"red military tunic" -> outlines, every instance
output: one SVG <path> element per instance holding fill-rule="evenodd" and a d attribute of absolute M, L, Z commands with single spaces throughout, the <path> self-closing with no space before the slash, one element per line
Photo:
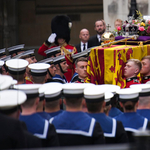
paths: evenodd
<path fill-rule="evenodd" d="M 126 88 L 129 88 L 131 86 L 129 85 L 136 84 L 141 84 L 141 83 L 138 78 L 139 77 L 134 77 L 126 79 Z"/>
<path fill-rule="evenodd" d="M 66 59 L 68 66 L 69 64 L 68 70 L 69 71 L 64 74 L 68 82 L 70 82 L 71 79 L 74 73 L 75 66 L 72 59 L 71 55 L 72 53 L 76 54 L 77 52 L 76 48 L 75 47 L 70 45 L 66 43 L 62 46 L 61 47 L 61 53 L 62 55 L 65 54 Z M 50 49 L 56 46 L 52 46 L 49 48 L 45 43 L 39 48 L 38 53 L 39 54 L 45 56 L 47 55 L 44 53 L 47 49 Z"/>
<path fill-rule="evenodd" d="M 26 76 L 25 79 L 25 83 L 28 84 L 33 84 L 33 83 L 30 78 L 31 77 Z"/>
<path fill-rule="evenodd" d="M 141 83 L 145 83 L 149 81 L 150 81 L 150 76 L 144 76 L 142 79 Z"/>

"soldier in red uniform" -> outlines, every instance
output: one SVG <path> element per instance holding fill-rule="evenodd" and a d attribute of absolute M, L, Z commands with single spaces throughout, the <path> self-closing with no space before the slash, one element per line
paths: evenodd
<path fill-rule="evenodd" d="M 143 57 L 141 61 L 142 65 L 142 68 L 140 72 L 142 76 L 142 81 L 140 82 L 145 83 L 149 81 L 150 81 L 150 55 Z"/>
<path fill-rule="evenodd" d="M 135 59 L 129 59 L 126 64 L 125 68 L 124 69 L 124 75 L 126 79 L 126 88 L 128 88 L 131 86 L 129 85 L 136 84 L 140 84 L 140 82 L 137 76 L 139 73 L 142 67 L 142 65 L 140 61 L 141 60 Z"/>
<path fill-rule="evenodd" d="M 58 15 L 52 19 L 51 26 L 52 33 L 49 37 L 39 49 L 38 52 L 41 55 L 46 56 L 46 54 L 44 53 L 47 49 L 52 48 L 56 46 L 60 46 L 61 51 L 61 55 L 65 55 L 67 63 L 69 67 L 68 68 L 68 72 L 65 73 L 67 80 L 69 83 L 74 73 L 74 68 L 75 68 L 71 55 L 77 53 L 77 51 L 75 47 L 68 44 L 70 40 L 70 35 L 71 21 L 69 17 L 67 16 L 62 15 Z M 49 46 L 53 43 L 55 43 L 55 46 Z M 55 55 L 53 56 L 55 57 L 59 55 L 59 54 Z"/>

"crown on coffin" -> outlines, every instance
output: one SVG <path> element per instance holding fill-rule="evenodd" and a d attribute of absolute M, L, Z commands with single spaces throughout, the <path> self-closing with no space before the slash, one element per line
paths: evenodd
<path fill-rule="evenodd" d="M 124 23 L 122 27 L 123 29 L 123 35 L 122 36 L 126 37 L 130 37 L 134 35 L 138 35 L 138 27 L 139 29 L 138 25 L 132 23 L 133 21 L 133 17 L 129 17 L 129 18 L 128 22 L 127 19 Z"/>

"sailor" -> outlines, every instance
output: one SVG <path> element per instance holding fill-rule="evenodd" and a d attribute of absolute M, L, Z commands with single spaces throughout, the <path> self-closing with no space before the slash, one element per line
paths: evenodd
<path fill-rule="evenodd" d="M 110 92 L 114 94 L 114 95 L 111 99 L 110 101 L 111 107 L 108 113 L 108 117 L 109 116 L 113 118 L 117 116 L 123 112 L 120 110 L 121 108 L 118 101 L 118 94 L 117 96 L 116 91 L 120 89 L 120 86 L 116 85 L 107 84 L 103 84 L 101 85 L 97 85 L 104 88 L 102 89 L 105 89 Z"/>
<path fill-rule="evenodd" d="M 20 105 L 24 103 L 26 101 L 26 97 L 27 98 L 25 93 L 21 91 L 17 90 L 2 90 L 4 91 L 0 91 L 0 113 L 4 115 L 10 117 L 8 118 L 13 118 L 17 120 L 19 119 L 20 114 L 21 110 Z M 26 125 L 22 122 L 19 123 L 22 124 L 24 136 L 25 136 L 25 141 L 27 145 L 27 148 L 34 148 L 41 147 L 41 140 L 38 138 L 34 136 L 26 130 Z M 17 139 L 17 135 L 19 138 L 18 137 L 18 141 L 22 142 L 21 141 L 22 137 L 19 137 L 19 136 L 18 133 L 21 132 L 18 127 L 17 131 L 18 129 L 17 133 L 16 130 L 14 135 L 12 136 L 15 138 L 11 140 Z"/>
<path fill-rule="evenodd" d="M 142 116 L 146 118 L 150 121 L 150 114 L 149 116 L 150 112 L 150 84 L 139 84 L 137 85 L 132 85 L 129 87 L 134 88 L 138 88 L 138 87 L 142 89 L 139 94 L 139 104 L 137 108 L 137 113 L 138 113 Z"/>
<path fill-rule="evenodd" d="M 61 91 L 59 87 L 63 86 L 62 85 L 61 83 L 51 82 L 53 83 L 46 83 L 42 85 L 39 89 L 40 101 L 44 101 L 44 111 L 38 111 L 38 114 L 45 118 L 45 119 L 49 120 L 50 118 L 55 116 L 62 112 L 64 110 L 60 110 L 60 104 L 62 104 L 61 95 L 62 88 Z M 47 92 L 45 95 L 45 91 Z M 60 96 L 57 95 L 61 94 L 60 95 Z M 56 93 L 58 92 L 59 94 Z"/>
<path fill-rule="evenodd" d="M 37 60 L 35 56 L 35 49 L 30 49 L 32 50 L 27 50 L 19 54 L 14 56 L 15 57 L 11 57 L 14 59 L 18 58 L 25 59 L 23 57 L 27 55 L 29 55 L 29 59 L 30 57 L 34 64 L 35 63 L 37 62 Z"/>
<path fill-rule="evenodd" d="M 11 57 L 13 57 L 19 54 L 20 53 L 24 52 L 24 48 L 25 44 L 19 44 L 21 45 L 17 45 L 7 48 L 9 55 L 11 55 Z"/>
<path fill-rule="evenodd" d="M 28 66 L 30 70 L 31 74 L 31 78 L 33 82 L 33 83 L 38 84 L 42 84 L 46 82 L 46 79 L 47 71 L 50 66 L 49 64 L 43 63 L 32 63 L 34 64 L 29 64 Z"/>
<path fill-rule="evenodd" d="M 64 55 L 60 55 L 60 56 L 54 58 L 53 61 L 56 68 L 56 73 L 54 77 L 52 78 L 55 82 L 59 82 L 63 84 L 68 82 L 67 81 L 67 80 L 65 76 L 64 77 L 64 73 L 68 71 L 68 64 L 67 63 Z"/>
<path fill-rule="evenodd" d="M 14 79 L 18 81 L 18 84 L 25 84 L 25 76 L 26 68 L 28 65 L 28 61 L 21 59 L 11 59 L 6 61 L 6 65 L 8 68 L 9 75 L 13 77 L 13 79 Z"/>
<path fill-rule="evenodd" d="M 56 46 L 56 47 L 51 48 L 45 51 L 44 52 L 48 58 L 53 57 L 57 57 L 57 56 L 61 55 L 61 50 L 60 46 Z"/>
<path fill-rule="evenodd" d="M 92 91 L 90 86 L 84 89 L 84 98 L 85 98 L 88 110 L 88 115 L 96 119 L 96 121 L 100 123 L 101 126 L 104 133 L 106 143 L 113 144 L 122 143 L 126 143 L 128 142 L 128 138 L 123 126 L 121 122 L 114 119 L 110 117 L 109 117 L 104 113 L 106 105 L 107 106 L 111 104 L 110 100 L 113 96 L 113 93 L 106 91 L 106 89 L 102 87 L 104 86 L 100 86 L 94 85 L 96 86 L 92 86 Z"/>
<path fill-rule="evenodd" d="M 63 84 L 62 89 L 63 87 L 63 92 L 65 99 L 64 98 L 64 103 L 66 106 L 66 111 L 65 111 L 58 115 L 53 118 L 50 119 L 50 122 L 55 126 L 57 134 L 58 134 L 59 140 L 61 146 L 70 146 L 85 145 L 102 144 L 105 142 L 104 138 L 103 133 L 99 124 L 94 118 L 89 117 L 86 113 L 82 112 L 82 105 L 83 95 L 83 91 L 85 87 L 85 84 L 75 83 L 66 83 L 68 84 Z"/>
<path fill-rule="evenodd" d="M 1 75 L 3 71 L 2 68 L 4 64 L 4 61 L 0 60 L 0 73 Z"/>
<path fill-rule="evenodd" d="M 2 74 L 4 75 L 8 75 L 8 68 L 4 62 L 4 65 L 2 67 Z M 0 59 L 1 60 L 5 62 L 10 59 L 11 59 L 11 55 L 7 55 L 9 56 L 6 56 Z"/>
<path fill-rule="evenodd" d="M 150 123 L 147 118 L 144 117 L 138 114 L 137 111 L 139 97 L 139 93 L 141 90 L 141 88 L 127 88 L 123 89 L 119 89 L 121 90 L 117 91 L 117 94 L 119 94 L 119 99 L 121 107 L 123 107 L 123 109 L 124 113 L 116 117 L 115 118 L 123 123 L 124 128 L 128 135 L 129 141 L 130 142 L 134 142 L 134 139 L 132 135 L 133 133 L 138 131 L 140 129 L 144 130 L 149 129 L 150 129 Z"/>
<path fill-rule="evenodd" d="M 46 83 L 53 82 L 55 81 L 52 79 L 55 75 L 56 73 L 56 68 L 53 61 L 53 60 L 52 56 L 51 58 L 47 58 L 40 61 L 37 63 L 45 63 L 50 64 L 50 66 L 47 71 L 47 78 Z"/>
<path fill-rule="evenodd" d="M 47 83 L 43 85 L 42 86 L 45 92 L 44 91 L 45 101 L 45 109 L 44 111 L 50 115 L 52 117 L 54 117 L 58 115 L 64 111 L 61 108 L 60 110 L 60 106 L 63 104 L 62 99 L 62 85 L 63 84 L 54 82 L 52 83 Z"/>
<path fill-rule="evenodd" d="M 27 96 L 27 100 L 21 105 L 22 111 L 21 115 L 20 116 L 20 120 L 25 122 L 26 126 L 27 126 L 27 130 L 34 135 L 42 139 L 42 145 L 43 147 L 47 147 L 58 146 L 59 144 L 58 138 L 55 130 L 54 126 L 48 122 L 49 121 L 43 118 L 39 115 L 36 112 L 37 107 L 39 102 L 39 89 L 41 86 L 41 84 L 34 84 L 26 85 L 28 84 L 23 84 L 21 85 L 14 85 L 14 89 L 21 90 L 25 92 Z"/>
<path fill-rule="evenodd" d="M 2 48 L 4 49 L 0 49 L 0 59 L 4 57 L 6 57 L 6 48 Z"/>
<path fill-rule="evenodd" d="M 29 70 L 30 69 L 31 74 L 31 78 L 34 84 L 43 84 L 47 81 L 46 80 L 47 71 L 50 66 L 49 64 L 43 63 L 35 63 L 28 65 Z M 43 112 L 45 103 L 44 99 L 41 97 L 37 107 L 37 112 Z"/>

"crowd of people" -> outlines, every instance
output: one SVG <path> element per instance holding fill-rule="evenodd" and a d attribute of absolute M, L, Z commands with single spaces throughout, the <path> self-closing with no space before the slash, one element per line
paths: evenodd
<path fill-rule="evenodd" d="M 101 35 L 105 32 L 106 26 L 104 20 L 96 20 L 94 28 L 96 32 L 95 36 L 90 37 L 89 31 L 85 28 L 80 31 L 79 36 L 81 42 L 75 46 L 69 45 L 70 37 L 70 18 L 63 15 L 53 17 L 51 27 L 52 29 L 52 33 L 39 49 L 38 54 L 43 55 L 44 59 L 37 61 L 34 50 L 30 50 L 24 51 L 24 45 L 18 45 L 7 48 L 10 56 L 6 56 L 5 49 L 0 49 L 0 118 L 2 123 L 0 130 L 1 134 L 0 139 L 0 148 L 2 149 L 6 148 L 11 149 L 29 148 L 52 147 L 87 145 L 93 145 L 129 143 L 136 142 L 133 134 L 141 129 L 145 131 L 150 129 L 150 119 L 149 115 L 150 107 L 150 84 L 148 84 L 150 80 L 150 56 L 143 57 L 141 61 L 137 59 L 130 59 L 126 62 L 123 75 L 126 80 L 126 86 L 123 90 L 117 85 L 110 85 L 106 84 L 100 85 L 95 85 L 91 83 L 86 83 L 88 59 L 91 47 L 95 47 L 101 45 Z M 141 73 L 141 78 L 137 75 Z"/>

